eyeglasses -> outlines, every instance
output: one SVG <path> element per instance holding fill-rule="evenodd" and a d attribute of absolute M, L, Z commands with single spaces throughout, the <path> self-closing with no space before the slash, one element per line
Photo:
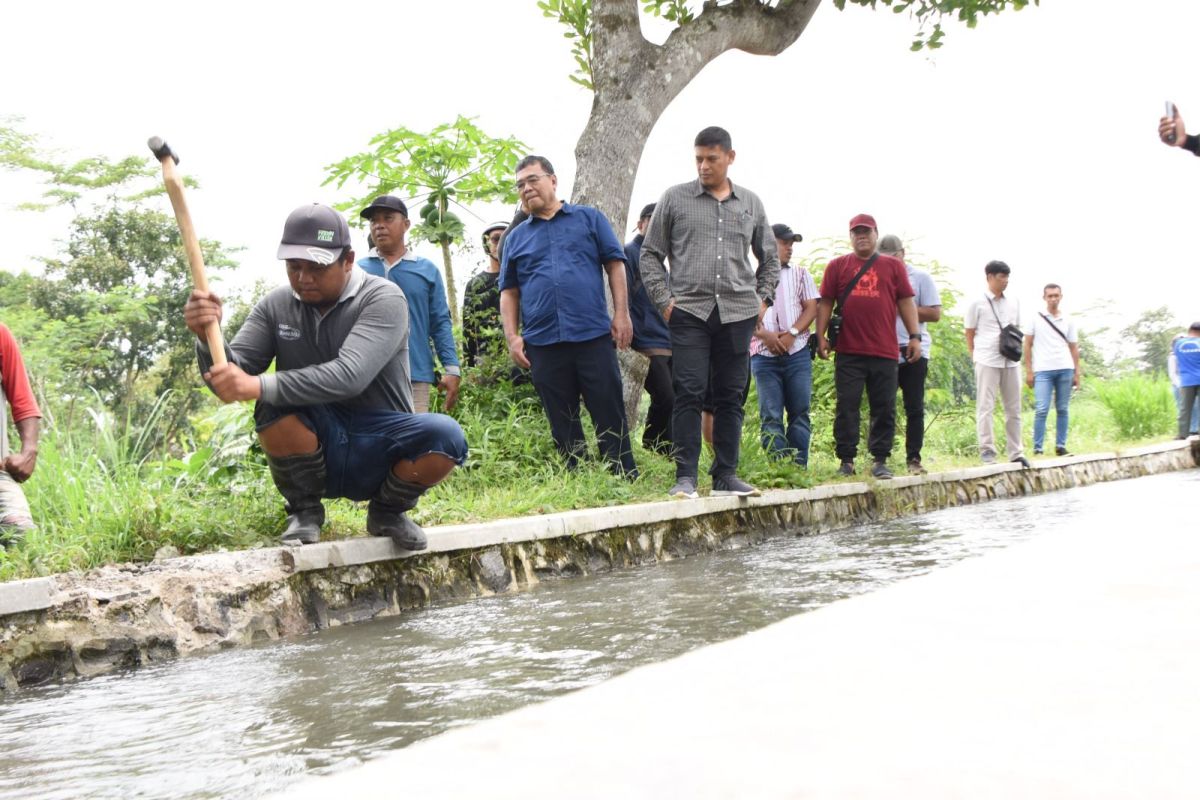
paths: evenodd
<path fill-rule="evenodd" d="M 531 175 L 526 178 L 516 181 L 515 187 L 518 192 L 522 192 L 526 185 L 533 186 L 537 185 L 542 178 L 550 177 L 550 173 L 543 173 Z"/>

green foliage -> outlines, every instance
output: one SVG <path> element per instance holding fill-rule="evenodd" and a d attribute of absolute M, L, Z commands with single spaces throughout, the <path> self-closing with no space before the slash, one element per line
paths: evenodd
<path fill-rule="evenodd" d="M 1145 311 L 1132 323 L 1121 331 L 1122 337 L 1137 347 L 1136 365 L 1143 373 L 1151 374 L 1165 370 L 1173 339 L 1184 331 L 1184 326 L 1177 321 L 1167 306 Z"/>
<path fill-rule="evenodd" d="M 515 137 L 493 138 L 477 126 L 473 119 L 460 116 L 452 123 L 442 123 L 426 134 L 401 127 L 381 133 L 370 140 L 371 150 L 348 157 L 326 167 L 327 177 L 323 184 L 335 183 L 339 189 L 352 182 L 366 190 L 360 195 L 337 206 L 343 210 L 363 208 L 377 195 L 395 193 L 414 202 L 423 198 L 426 202 L 420 212 L 420 224 L 411 230 L 411 236 L 438 244 L 442 248 L 449 304 L 453 321 L 458 322 L 458 306 L 449 245 L 463 241 L 464 227 L 460 218 L 449 210 L 452 205 L 465 209 L 470 203 L 498 201 L 515 204 L 517 196 L 513 180 L 516 165 L 529 147 Z"/>
<path fill-rule="evenodd" d="M 913 51 L 941 48 L 945 34 L 941 24 L 943 18 L 953 16 L 970 28 L 975 28 L 980 17 L 999 13 L 1009 8 L 1018 11 L 1031 4 L 1039 5 L 1041 0 L 833 0 L 834 6 L 843 11 L 847 3 L 875 9 L 879 6 L 889 7 L 897 14 L 907 12 L 919 22 L 919 29 L 911 45 Z"/>
<path fill-rule="evenodd" d="M 918 21 L 918 30 L 911 45 L 913 51 L 941 48 L 945 34 L 940 21 L 947 16 L 955 17 L 969 28 L 975 28 L 980 17 L 998 13 L 1007 9 L 1020 10 L 1031 4 L 1039 5 L 1041 0 L 833 0 L 836 9 L 844 10 L 847 3 L 875 9 L 879 6 L 889 7 L 896 13 L 907 12 Z M 565 27 L 564 36 L 571 44 L 577 70 L 568 78 L 589 90 L 593 90 L 593 32 L 591 0 L 538 0 L 537 4 L 547 18 L 555 19 Z M 793 0 L 641 0 L 642 13 L 670 21 L 680 28 L 694 25 L 707 8 L 735 5 L 766 10 L 788 6 Z"/>
<path fill-rule="evenodd" d="M 571 42 L 572 53 L 577 65 L 575 74 L 568 76 L 571 80 L 590 90 L 594 89 L 592 63 L 592 33 L 591 0 L 538 0 L 537 4 L 545 17 L 556 19 L 567 28 L 563 36 Z"/>
<path fill-rule="evenodd" d="M 152 196 L 164 194 L 165 190 L 158 179 L 159 163 L 149 156 L 128 156 L 115 161 L 101 155 L 65 162 L 40 148 L 35 137 L 18 129 L 20 118 L 0 118 L 0 168 L 12 171 L 27 171 L 38 175 L 46 187 L 41 202 L 27 202 L 18 207 L 27 210 L 41 210 L 60 205 L 76 206 L 83 200 L 98 193 L 114 200 L 135 203 Z M 195 186 L 194 180 L 184 179 L 188 186 Z"/>
<path fill-rule="evenodd" d="M 1116 425 L 1118 436 L 1125 441 L 1163 435 L 1174 431 L 1177 413 L 1169 382 L 1162 375 L 1150 376 L 1139 374 L 1129 374 L 1115 381 L 1096 383 L 1096 394 L 1100 401 L 1109 411 Z"/>

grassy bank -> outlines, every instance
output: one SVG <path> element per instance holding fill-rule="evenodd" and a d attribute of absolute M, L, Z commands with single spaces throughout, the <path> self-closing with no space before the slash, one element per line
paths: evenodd
<path fill-rule="evenodd" d="M 193 422 L 193 437 L 169 454 L 163 454 L 150 434 L 154 420 L 118 420 L 96 411 L 70 431 L 50 429 L 43 438 L 37 471 L 26 489 L 40 528 L 0 555 L 0 579 L 7 580 L 121 562 L 150 560 L 164 546 L 187 553 L 274 545 L 283 523 L 282 504 L 254 442 L 249 405 L 221 406 L 212 403 Z M 675 474 L 670 460 L 639 447 L 640 431 L 635 434 L 635 454 L 643 476 L 634 484 L 615 478 L 597 463 L 572 472 L 565 470 L 552 447 L 543 413 L 530 387 L 469 386 L 455 415 L 465 428 L 472 452 L 467 464 L 424 498 L 414 517 L 425 525 L 469 522 L 662 499 Z M 1108 451 L 1171 438 L 1173 405 L 1166 381 L 1134 377 L 1086 387 L 1072 402 L 1069 447 L 1075 453 Z M 743 477 L 761 488 L 805 487 L 838 480 L 832 440 L 833 398 L 824 364 L 815 381 L 812 451 L 808 470 L 768 460 L 759 443 L 759 422 L 754 392 L 747 401 L 741 460 Z M 933 395 L 927 413 L 925 466 L 936 471 L 977 464 L 973 405 L 939 403 Z M 333 500 L 325 538 L 363 536 L 365 505 Z M 903 470 L 903 423 L 901 414 L 892 464 L 899 475 Z M 1031 451 L 1032 397 L 1027 391 L 1024 430 L 1027 451 Z M 860 449 L 858 480 L 866 473 L 869 457 Z M 1004 427 L 997 415 L 998 435 Z"/>

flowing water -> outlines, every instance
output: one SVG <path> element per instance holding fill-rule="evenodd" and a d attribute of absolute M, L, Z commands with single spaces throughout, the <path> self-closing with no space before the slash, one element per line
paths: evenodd
<path fill-rule="evenodd" d="M 192 658 L 83 682 L 24 691 L 0 705 L 0 798 L 249 798 L 276 791 L 306 775 L 338 770 L 445 730 L 601 681 L 638 665 L 667 659 L 702 645 L 735 637 L 781 619 L 1045 533 L 1065 519 L 1104 524 L 1105 510 L 1133 503 L 1158 510 L 1156 517 L 1178 508 L 1176 525 L 1185 523 L 1185 503 L 1200 487 L 1200 469 L 934 512 L 918 517 L 810 536 L 773 539 L 759 546 L 593 576 L 546 582 L 529 592 L 434 607 L 391 618 L 240 650 Z"/>

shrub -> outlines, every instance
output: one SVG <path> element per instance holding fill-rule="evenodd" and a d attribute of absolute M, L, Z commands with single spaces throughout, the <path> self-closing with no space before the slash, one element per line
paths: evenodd
<path fill-rule="evenodd" d="M 1168 381 L 1162 375 L 1150 377 L 1140 374 L 1130 374 L 1120 379 L 1096 384 L 1096 392 L 1101 402 L 1108 410 L 1116 425 L 1118 437 L 1125 440 L 1139 439 L 1162 435 L 1172 431 L 1177 412 Z"/>

